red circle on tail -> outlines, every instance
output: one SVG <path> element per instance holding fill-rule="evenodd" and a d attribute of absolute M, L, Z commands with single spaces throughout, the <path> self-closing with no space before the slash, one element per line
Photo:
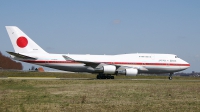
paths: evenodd
<path fill-rule="evenodd" d="M 27 46 L 28 44 L 28 40 L 23 36 L 22 36 L 18 38 L 17 41 L 17 45 L 21 48 L 23 48 Z"/>

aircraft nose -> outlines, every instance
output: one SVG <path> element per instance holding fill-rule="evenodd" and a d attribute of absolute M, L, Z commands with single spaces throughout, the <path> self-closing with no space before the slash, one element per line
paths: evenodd
<path fill-rule="evenodd" d="M 191 66 L 189 65 L 191 64 L 187 63 L 188 66 L 186 67 L 188 68 Z"/>
<path fill-rule="evenodd" d="M 190 67 L 190 64 L 188 62 L 184 61 L 184 63 L 182 67 L 180 68 L 185 69 L 186 69 Z"/>
<path fill-rule="evenodd" d="M 187 66 L 189 69 L 190 65 L 189 63 L 185 61 L 186 66 Z"/>

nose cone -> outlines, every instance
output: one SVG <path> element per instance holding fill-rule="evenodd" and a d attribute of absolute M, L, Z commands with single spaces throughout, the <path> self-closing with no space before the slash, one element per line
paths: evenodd
<path fill-rule="evenodd" d="M 183 60 L 181 61 L 184 62 L 180 65 L 182 65 L 181 68 L 183 70 L 184 70 L 190 67 L 190 64 L 187 62 Z"/>

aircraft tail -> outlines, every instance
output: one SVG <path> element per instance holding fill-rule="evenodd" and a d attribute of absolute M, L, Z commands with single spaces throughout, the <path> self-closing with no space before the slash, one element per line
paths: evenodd
<path fill-rule="evenodd" d="M 30 38 L 22 31 L 17 27 L 15 26 L 5 26 L 9 36 L 12 44 L 16 53 L 48 53 L 45 51 Z"/>

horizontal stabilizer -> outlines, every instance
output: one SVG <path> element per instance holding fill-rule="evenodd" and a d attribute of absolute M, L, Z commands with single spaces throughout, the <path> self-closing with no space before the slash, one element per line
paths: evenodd
<path fill-rule="evenodd" d="M 13 52 L 6 51 L 7 53 L 13 56 L 24 59 L 31 59 L 36 60 L 38 58 L 35 58 L 28 56 L 17 53 Z"/>

